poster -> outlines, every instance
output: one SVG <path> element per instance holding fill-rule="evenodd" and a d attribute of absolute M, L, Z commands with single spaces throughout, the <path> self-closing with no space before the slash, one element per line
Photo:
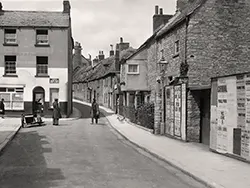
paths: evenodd
<path fill-rule="evenodd" d="M 217 105 L 218 103 L 217 112 L 217 116 L 218 120 L 217 125 L 218 125 L 217 134 L 217 148 L 218 152 L 225 153 L 227 152 L 227 127 L 226 123 L 227 111 L 227 88 L 226 79 L 224 78 L 219 78 L 218 81 L 218 99 Z"/>
<path fill-rule="evenodd" d="M 187 103 L 186 99 L 187 101 L 186 96 L 187 98 L 186 93 L 186 84 L 184 84 L 186 83 L 182 84 L 181 89 L 181 133 L 182 133 L 181 135 L 183 140 L 186 140 L 186 101 Z"/>
<path fill-rule="evenodd" d="M 211 108 L 211 118 L 210 123 L 211 121 L 210 130 L 210 148 L 214 150 L 218 149 L 217 148 L 217 106 L 212 105 Z"/>
<path fill-rule="evenodd" d="M 166 87 L 166 94 L 165 92 L 166 98 L 165 96 L 166 100 L 166 124 L 165 133 L 167 134 L 171 134 L 172 136 L 171 131 L 171 91 L 170 87 Z"/>
<path fill-rule="evenodd" d="M 176 136 L 180 137 L 181 135 L 181 86 L 175 86 L 174 89 L 175 89 L 174 98 L 174 113 L 175 111 L 174 119 L 174 123 L 175 127 L 174 132 L 175 136 Z"/>
<path fill-rule="evenodd" d="M 174 135 L 174 118 L 175 114 L 174 107 L 174 88 L 172 87 L 170 87 L 170 100 L 171 98 L 170 108 L 171 112 L 170 117 L 170 133 L 173 137 Z"/>

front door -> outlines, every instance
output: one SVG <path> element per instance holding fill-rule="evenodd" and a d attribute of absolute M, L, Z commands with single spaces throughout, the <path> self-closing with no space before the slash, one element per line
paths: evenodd
<path fill-rule="evenodd" d="M 32 109 L 33 115 L 36 109 L 36 105 L 35 101 L 36 101 L 40 100 L 39 101 L 43 106 L 44 104 L 45 96 L 45 92 L 43 88 L 41 87 L 37 87 L 33 89 L 33 102 Z"/>
<path fill-rule="evenodd" d="M 200 139 L 201 143 L 206 144 L 204 145 L 209 145 L 210 141 L 210 90 L 205 90 L 201 91 L 200 111 L 201 113 L 201 124 L 200 129 L 201 127 L 200 133 L 201 137 Z"/>

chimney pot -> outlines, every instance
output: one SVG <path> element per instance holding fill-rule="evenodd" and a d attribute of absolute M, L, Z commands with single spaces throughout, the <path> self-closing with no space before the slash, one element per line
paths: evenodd
<path fill-rule="evenodd" d="M 120 43 L 123 43 L 123 39 L 124 38 L 120 37 Z"/>
<path fill-rule="evenodd" d="M 158 15 L 159 13 L 159 6 L 157 4 L 155 7 L 155 15 Z"/>
<path fill-rule="evenodd" d="M 163 15 L 163 8 L 160 8 L 160 15 Z"/>

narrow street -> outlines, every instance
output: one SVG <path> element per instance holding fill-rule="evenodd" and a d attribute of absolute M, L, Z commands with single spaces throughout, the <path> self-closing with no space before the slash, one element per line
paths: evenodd
<path fill-rule="evenodd" d="M 48 188 L 52 187 L 87 188 L 169 188 L 203 188 L 203 186 L 192 179 L 182 178 L 175 176 L 172 170 L 165 168 L 158 163 L 139 153 L 130 146 L 126 144 L 123 138 L 114 134 L 114 130 L 109 127 L 107 120 L 103 117 L 98 125 L 94 125 L 90 124 L 89 113 L 89 108 L 78 105 L 82 113 L 82 118 L 78 120 L 61 122 L 59 126 L 52 126 L 50 123 L 43 127 L 37 127 L 22 129 L 21 130 L 0 157 L 0 188 Z"/>

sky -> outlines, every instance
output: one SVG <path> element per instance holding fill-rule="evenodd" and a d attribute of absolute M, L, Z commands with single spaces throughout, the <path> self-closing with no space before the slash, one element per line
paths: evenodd
<path fill-rule="evenodd" d="M 83 49 L 82 54 L 88 58 L 90 53 L 93 59 L 98 55 L 99 51 L 104 51 L 105 57 L 109 56 L 110 44 L 114 45 L 120 41 L 120 37 L 123 37 L 123 42 L 129 42 L 131 47 L 137 48 L 147 40 L 152 34 L 152 30 L 153 23 L 152 18 L 155 11 L 155 4 L 164 9 L 163 10 L 164 14 L 174 14 L 176 9 L 176 0 L 70 0 L 71 6 L 71 10 L 72 28 L 74 41 L 80 42 Z M 63 0 L 2 0 L 3 10 L 33 10 L 56 11 L 63 11 Z"/>

